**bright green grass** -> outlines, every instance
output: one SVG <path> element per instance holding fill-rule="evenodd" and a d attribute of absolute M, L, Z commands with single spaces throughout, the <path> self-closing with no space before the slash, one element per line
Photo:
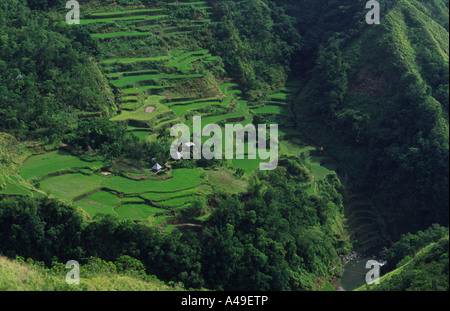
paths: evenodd
<path fill-rule="evenodd" d="M 173 216 L 167 215 L 161 215 L 163 216 L 158 216 L 154 218 L 154 220 L 153 224 L 156 225 L 160 224 L 161 223 L 167 219 L 172 218 L 173 218 Z"/>
<path fill-rule="evenodd" d="M 45 154 L 33 156 L 28 159 L 21 168 L 20 173 L 23 178 L 29 180 L 29 179 L 47 175 L 48 174 L 56 172 L 60 170 L 73 168 L 78 167 L 101 168 L 104 164 L 101 162 L 86 162 L 79 159 L 79 158 L 68 153 L 60 150 L 56 151 L 53 151 Z"/>
<path fill-rule="evenodd" d="M 127 103 L 122 103 L 122 108 L 126 110 L 132 110 L 134 111 L 138 109 L 141 105 L 139 102 L 125 102 Z"/>
<path fill-rule="evenodd" d="M 226 83 L 221 85 L 220 84 L 220 89 L 223 93 L 227 93 L 229 88 L 235 87 L 239 86 L 235 83 Z"/>
<path fill-rule="evenodd" d="M 194 187 L 204 182 L 199 176 L 201 169 L 179 169 L 172 171 L 173 178 L 163 181 L 155 181 L 151 179 L 140 181 L 136 181 L 119 176 L 115 176 L 106 180 L 103 184 L 104 187 L 125 193 L 161 192 L 179 191 Z"/>
<path fill-rule="evenodd" d="M 31 195 L 31 191 L 20 185 L 19 184 L 7 181 L 5 183 L 5 188 L 1 190 L 0 189 L 0 194 L 6 194 L 13 195 L 11 194 L 18 195 Z"/>
<path fill-rule="evenodd" d="M 87 176 L 82 174 L 65 174 L 67 175 L 62 175 L 48 178 L 40 182 L 40 188 L 48 194 L 52 194 L 58 197 L 70 200 L 82 194 L 96 189 L 100 187 L 102 183 L 105 179 L 105 177 L 95 174 L 91 176 Z"/>
<path fill-rule="evenodd" d="M 200 56 L 192 56 L 182 61 L 178 64 L 179 69 L 182 71 L 188 71 L 193 69 L 191 65 L 193 63 L 206 57 L 208 56 L 206 55 L 202 55 Z"/>
<path fill-rule="evenodd" d="M 188 189 L 176 192 L 164 193 L 146 193 L 139 195 L 143 198 L 154 201 L 161 201 L 171 199 L 176 197 L 192 195 L 196 195 L 198 192 L 198 188 L 191 188 L 193 189 Z"/>
<path fill-rule="evenodd" d="M 253 159 L 234 159 L 233 158 L 232 163 L 233 168 L 237 169 L 240 168 L 244 170 L 247 174 L 251 174 L 259 168 L 260 163 L 268 162 L 267 160 Z"/>
<path fill-rule="evenodd" d="M 75 203 L 93 217 L 98 214 L 107 214 L 115 216 L 118 216 L 113 207 L 120 203 L 122 201 L 117 196 L 111 193 L 104 191 L 100 191 L 80 200 Z"/>
<path fill-rule="evenodd" d="M 146 140 L 147 136 L 153 133 L 150 131 L 133 131 L 129 132 L 130 136 L 131 134 L 137 137 L 142 140 Z"/>
<path fill-rule="evenodd" d="M 138 97 L 136 96 L 124 96 L 123 98 L 122 96 L 122 101 L 138 101 Z"/>
<path fill-rule="evenodd" d="M 162 214 L 167 212 L 166 210 L 154 207 L 144 204 L 125 204 L 117 207 L 115 211 L 119 216 L 119 220 L 144 220 L 148 218 L 157 214 Z"/>
<path fill-rule="evenodd" d="M 196 51 L 192 51 L 180 53 L 177 53 L 175 59 L 174 59 L 167 65 L 170 67 L 177 67 L 179 66 L 181 62 L 185 61 L 191 57 L 205 57 L 209 52 L 209 50 L 200 50 Z"/>
<path fill-rule="evenodd" d="M 147 91 L 152 90 L 156 92 L 161 92 L 165 90 L 166 89 L 173 88 L 170 86 L 158 86 L 151 85 L 147 86 L 141 86 L 132 88 L 122 89 L 122 93 L 129 95 L 133 94 L 136 95 L 147 92 Z"/>
<path fill-rule="evenodd" d="M 274 100 L 280 100 L 284 101 L 287 100 L 288 96 L 288 94 L 284 93 L 279 93 L 271 95 L 269 97 Z"/>

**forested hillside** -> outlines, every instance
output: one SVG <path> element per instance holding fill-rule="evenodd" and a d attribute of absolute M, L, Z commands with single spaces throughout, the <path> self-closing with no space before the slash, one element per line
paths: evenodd
<path fill-rule="evenodd" d="M 68 289 L 61 282 L 61 263 L 77 259 L 89 273 L 83 290 L 94 290 L 99 268 L 110 272 L 100 276 L 107 284 L 120 279 L 125 289 L 170 290 L 169 281 L 181 288 L 221 290 L 321 290 L 342 272 L 344 257 L 353 250 L 364 251 L 385 247 L 386 268 L 393 276 L 380 287 L 390 290 L 422 289 L 443 290 L 446 284 L 419 283 L 418 278 L 429 280 L 436 271 L 448 273 L 448 153 L 449 47 L 448 0 L 403 1 L 381 0 L 381 25 L 367 25 L 365 0 L 266 0 L 244 1 L 80 0 L 80 24 L 67 25 L 65 0 L 4 0 L 0 2 L 0 255 L 10 259 L 0 258 L 0 289 L 30 289 L 12 281 L 14 270 L 24 269 L 36 279 L 36 289 Z M 279 166 L 273 171 L 259 171 L 262 159 L 237 159 L 239 141 L 233 139 L 233 160 L 172 158 L 169 150 L 172 140 L 169 129 L 177 123 L 193 129 L 193 116 L 202 116 L 202 127 L 211 124 L 226 125 L 279 125 Z M 246 158 L 251 154 L 250 143 L 243 143 Z M 43 263 L 25 266 L 22 258 Z M 46 277 L 52 282 L 45 286 L 38 279 Z M 397 276 L 405 273 L 408 285 Z"/>
<path fill-rule="evenodd" d="M 449 291 L 449 280 L 449 243 L 448 228 L 445 228 L 435 225 L 424 231 L 420 231 L 416 234 L 411 234 L 403 235 L 401 239 L 390 248 L 385 250 L 387 260 L 387 265 L 382 267 L 384 275 L 379 279 L 379 284 L 365 285 L 358 290 L 387 291 Z"/>
<path fill-rule="evenodd" d="M 297 25 L 306 41 L 312 43 L 300 53 L 303 65 L 297 73 L 302 79 L 302 87 L 293 106 L 297 116 L 297 128 L 307 129 L 311 137 L 324 146 L 346 170 L 350 176 L 354 190 L 364 193 L 371 197 L 387 221 L 389 231 L 395 239 L 402 233 L 425 228 L 435 222 L 448 226 L 448 162 L 448 92 L 449 88 L 448 63 L 449 56 L 448 11 L 448 1 L 381 1 L 381 25 L 368 26 L 364 21 L 363 1 L 326 1 L 328 10 L 324 10 L 322 1 L 275 1 L 297 18 Z M 307 8 L 309 13 L 306 17 L 302 11 Z"/>

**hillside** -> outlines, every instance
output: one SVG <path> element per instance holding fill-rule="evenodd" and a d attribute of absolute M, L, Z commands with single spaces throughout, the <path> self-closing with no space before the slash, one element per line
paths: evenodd
<path fill-rule="evenodd" d="M 328 1 L 330 10 L 326 20 L 319 19 L 316 24 L 314 17 L 324 10 L 321 6 L 309 4 L 311 19 L 298 18 L 298 24 L 317 49 L 304 62 L 302 72 L 298 73 L 302 81 L 292 108 L 297 116 L 296 124 L 315 142 L 324 146 L 331 156 L 345 169 L 352 191 L 366 195 L 386 223 L 378 230 L 386 230 L 386 235 L 395 240 L 403 233 L 425 228 L 435 222 L 448 226 L 448 139 L 448 60 L 449 56 L 448 1 L 380 1 L 382 9 L 382 24 L 372 27 L 363 23 L 364 11 L 358 10 L 358 3 L 345 0 L 339 8 L 334 6 L 333 1 Z M 285 6 L 295 16 L 292 2 L 276 1 Z"/>
<path fill-rule="evenodd" d="M 98 266 L 94 269 L 80 266 L 80 284 L 76 284 L 70 285 L 66 283 L 65 274 L 71 269 L 64 269 L 62 263 L 59 267 L 59 271 L 54 267 L 50 269 L 45 268 L 35 262 L 27 263 L 22 260 L 10 260 L 0 255 L 0 290 L 3 291 L 158 291 L 183 290 L 179 287 L 171 287 L 156 279 L 148 280 L 139 275 L 130 273 L 113 271 L 114 264 L 98 261 L 97 264 L 104 264 L 105 267 Z M 105 269 L 106 265 L 108 269 Z"/>
<path fill-rule="evenodd" d="M 448 281 L 449 275 L 449 237 L 447 236 L 438 241 L 429 244 L 421 249 L 411 257 L 404 258 L 398 268 L 386 274 L 381 277 L 378 284 L 365 285 L 355 290 L 358 291 L 449 291 L 449 285 Z"/>
<path fill-rule="evenodd" d="M 421 233 L 433 223 L 448 227 L 448 165 L 449 155 L 448 87 L 449 29 L 447 0 L 403 1 L 382 0 L 382 21 L 380 25 L 365 24 L 365 0 L 257 0 L 253 1 L 215 0 L 81 0 L 80 24 L 66 24 L 65 0 L 7 0 L 0 2 L 0 255 L 12 288 L 29 285 L 11 281 L 22 269 L 36 281 L 27 288 L 46 288 L 39 278 L 48 278 L 50 289 L 64 288 L 58 278 L 63 271 L 52 263 L 76 259 L 87 269 L 85 290 L 96 290 L 99 276 L 109 285 L 116 281 L 128 289 L 169 289 L 162 282 L 195 289 L 269 291 L 321 290 L 339 274 L 351 250 L 366 251 L 388 246 L 391 265 L 436 240 L 432 239 L 446 230 L 440 227 Z M 224 159 L 226 144 L 206 145 L 202 152 L 215 150 L 216 158 L 189 159 L 186 155 L 197 152 L 212 137 L 185 135 L 197 144 L 174 160 L 169 150 L 174 138 L 170 130 L 178 123 L 191 130 L 205 130 L 208 125 L 219 125 L 213 135 L 225 139 L 225 128 L 278 125 L 276 169 L 265 171 L 260 167 L 270 159 L 260 157 L 270 147 L 259 142 L 240 141 L 234 133 L 231 142 L 233 159 Z M 419 258 L 406 266 L 420 265 L 425 278 L 441 268 L 442 261 L 433 259 L 427 268 Z M 139 266 L 139 277 L 120 266 L 124 256 Z M 18 256 L 43 263 L 34 266 L 11 260 Z M 112 272 L 104 276 L 90 269 L 94 257 L 100 270 Z M 258 132 L 258 138 L 274 137 L 272 130 Z M 402 237 L 405 232 L 418 232 L 416 238 Z M 196 128 L 195 117 L 201 117 L 201 127 Z M 111 284 L 103 289 L 119 289 Z"/>

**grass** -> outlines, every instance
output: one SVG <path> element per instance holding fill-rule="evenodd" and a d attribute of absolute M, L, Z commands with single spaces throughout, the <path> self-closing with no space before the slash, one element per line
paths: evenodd
<path fill-rule="evenodd" d="M 168 192 L 170 193 L 165 192 L 157 193 L 146 193 L 139 195 L 143 198 L 154 201 L 162 201 L 174 198 L 175 197 L 194 195 L 198 194 L 198 190 L 197 188 L 193 188 L 191 189 L 183 190 L 173 193 L 175 192 Z"/>
<path fill-rule="evenodd" d="M 247 182 L 245 181 L 234 178 L 229 172 L 223 171 L 207 171 L 208 180 L 212 186 L 222 192 L 230 194 L 237 194 L 246 191 L 247 186 Z"/>
<path fill-rule="evenodd" d="M 166 213 L 166 210 L 154 207 L 144 204 L 124 204 L 116 208 L 116 212 L 119 216 L 119 220 L 138 220 L 147 219 L 157 214 Z"/>
<path fill-rule="evenodd" d="M 119 215 L 114 211 L 114 207 L 122 201 L 115 195 L 105 191 L 101 191 L 84 198 L 76 202 L 76 204 L 83 209 L 89 214 L 93 217 L 98 214 L 107 214 L 115 216 Z"/>
<path fill-rule="evenodd" d="M 25 186 L 22 186 L 17 183 L 7 181 L 6 180 L 4 189 L 0 190 L 0 194 L 17 195 L 32 195 L 32 192 L 24 187 Z"/>
<path fill-rule="evenodd" d="M 40 182 L 40 188 L 48 194 L 52 194 L 65 199 L 71 200 L 76 197 L 82 194 L 96 189 L 100 187 L 102 183 L 105 179 L 105 177 L 95 174 L 91 176 L 87 176 L 82 174 L 69 174 L 58 176 L 48 178 Z"/>
<path fill-rule="evenodd" d="M 81 160 L 77 157 L 70 154 L 64 151 L 58 150 L 59 151 L 54 151 L 40 155 L 33 156 L 26 160 L 22 167 L 20 171 L 20 175 L 25 179 L 29 180 L 33 178 L 41 177 L 61 170 L 66 170 L 72 168 L 88 167 L 93 169 L 97 168 L 101 168 L 104 164 L 101 162 L 86 162 Z"/>
<path fill-rule="evenodd" d="M 86 271 L 81 267 L 81 281 L 79 285 L 69 285 L 66 283 L 65 274 L 68 270 L 60 274 L 49 273 L 46 269 L 14 260 L 8 259 L 0 255 L 0 291 L 167 291 L 174 290 L 174 288 L 167 286 L 163 282 L 156 279 L 152 280 L 147 280 L 129 275 L 96 273 L 92 275 Z"/>
<path fill-rule="evenodd" d="M 254 159 L 234 159 L 233 158 L 232 163 L 233 168 L 238 169 L 242 169 L 249 175 L 251 174 L 259 168 L 260 163 L 270 162 L 268 160 Z"/>
<path fill-rule="evenodd" d="M 156 225 L 157 225 L 163 222 L 167 219 L 173 218 L 173 216 L 167 215 L 161 215 L 163 216 L 158 216 L 154 218 L 153 224 Z"/>
<path fill-rule="evenodd" d="M 134 193 L 153 192 L 174 192 L 194 187 L 204 182 L 199 176 L 201 169 L 179 169 L 172 171 L 173 178 L 163 181 L 156 181 L 152 179 L 140 181 L 136 181 L 119 176 L 115 176 L 106 180 L 103 184 L 104 187 L 121 192 L 130 194 Z"/>

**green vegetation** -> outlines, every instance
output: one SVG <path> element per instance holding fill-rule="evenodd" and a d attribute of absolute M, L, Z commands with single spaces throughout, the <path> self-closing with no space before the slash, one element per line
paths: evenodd
<path fill-rule="evenodd" d="M 425 231 L 421 231 L 416 234 L 411 234 L 403 235 L 401 239 L 390 248 L 385 250 L 388 261 L 388 266 L 384 269 L 388 272 L 379 279 L 380 284 L 365 285 L 356 290 L 395 291 L 449 291 L 449 285 L 448 281 L 449 275 L 449 243 L 448 228 L 443 228 L 438 225 L 434 225 Z M 391 271 L 392 267 L 396 267 L 395 269 Z"/>
<path fill-rule="evenodd" d="M 382 0 L 383 24 L 372 27 L 365 25 L 362 1 L 261 0 L 235 1 L 84 0 L 80 25 L 66 25 L 63 0 L 4 0 L 0 7 L 0 254 L 16 261 L 0 258 L 0 275 L 7 289 L 67 290 L 59 278 L 63 270 L 57 261 L 78 258 L 87 274 L 82 290 L 117 289 L 172 290 L 155 278 L 178 284 L 176 288 L 207 288 L 218 290 L 331 290 L 330 281 L 340 273 L 342 256 L 354 248 L 361 251 L 393 244 L 382 253 L 388 262 L 380 290 L 441 290 L 449 287 L 439 277 L 433 282 L 433 274 L 448 275 L 448 227 L 448 203 L 448 0 L 402 1 Z M 203 127 L 209 124 L 279 124 L 279 167 L 272 171 L 259 171 L 260 160 L 172 160 L 169 150 L 171 144 L 170 127 L 179 123 L 192 127 L 194 116 L 202 116 Z M 28 284 L 13 281 L 19 268 L 34 280 Z"/>
<path fill-rule="evenodd" d="M 159 291 L 184 290 L 178 285 L 175 287 L 166 285 L 155 277 L 146 275 L 142 265 L 139 261 L 126 256 L 121 257 L 115 262 L 107 262 L 95 258 L 91 258 L 88 264 L 80 266 L 80 274 L 82 278 L 79 285 L 73 285 L 71 286 L 66 283 L 65 276 L 68 271 L 62 263 L 54 262 L 51 268 L 45 268 L 42 262 L 37 262 L 31 259 L 24 260 L 20 257 L 14 261 L 1 256 L 0 259 L 0 278 L 2 281 L 0 285 L 0 290 L 15 291 Z"/>
<path fill-rule="evenodd" d="M 194 221 L 210 209 L 203 200 L 197 200 L 188 190 L 167 200 L 160 193 L 157 198 L 162 209 L 178 206 L 176 217 L 159 215 L 162 210 L 124 197 L 119 200 L 105 192 L 98 192 L 80 200 L 80 205 L 87 204 L 88 209 L 106 209 L 106 202 L 118 205 L 105 216 L 97 215 L 92 221 L 74 207 L 49 198 L 35 199 L 27 197 L 6 197 L 0 200 L 0 237 L 3 242 L 0 247 L 0 252 L 11 258 L 17 255 L 43 261 L 48 265 L 60 258 L 79 258 L 81 263 L 88 263 L 91 256 L 113 261 L 123 255 L 133 256 L 144 264 L 147 273 L 157 275 L 160 280 L 182 282 L 186 287 L 220 289 L 237 289 L 286 290 L 319 288 L 316 277 L 326 277 L 334 274 L 335 267 L 340 265 L 339 252 L 345 252 L 350 245 L 335 224 L 343 210 L 342 198 L 338 191 L 339 181 L 331 176 L 322 182 L 331 188 L 315 197 L 306 196 L 303 188 L 311 179 L 303 159 L 288 157 L 282 159 L 282 165 L 272 172 L 261 172 L 251 180 L 248 190 L 242 193 L 238 190 L 239 180 L 234 180 L 236 196 L 216 198 L 217 208 L 212 210 L 209 217 L 199 223 Z M 174 188 L 165 187 L 167 191 L 185 187 L 185 178 L 193 179 L 188 169 L 173 170 L 174 177 L 166 181 L 150 181 L 151 186 L 173 181 Z M 159 226 L 168 221 L 163 232 L 149 222 L 131 222 L 138 218 L 154 218 Z M 209 174 L 214 186 L 222 190 L 221 181 L 232 177 Z M 123 182 L 128 179 L 112 177 L 118 181 Z M 291 253 L 282 255 L 288 246 Z M 305 261 L 300 263 L 298 257 L 303 256 Z M 176 223 L 177 219 L 191 223 Z M 179 227 L 183 227 L 183 234 L 180 233 Z M 260 241 L 251 245 L 250 241 Z M 134 192 L 138 190 L 136 183 Z M 93 203 L 85 200 L 98 201 Z"/>
<path fill-rule="evenodd" d="M 436 222 L 448 227 L 448 82 L 448 22 L 443 22 L 448 16 L 448 1 L 381 1 L 383 21 L 380 27 L 368 27 L 364 22 L 364 13 L 357 2 L 341 1 L 340 6 L 329 12 L 330 19 L 321 19 L 324 6 L 306 1 L 295 2 L 279 0 L 280 4 L 298 20 L 299 28 L 306 38 L 311 37 L 311 45 L 307 50 L 316 50 L 316 56 L 308 58 L 299 57 L 304 64 L 298 64 L 304 74 L 300 75 L 299 90 L 293 108 L 298 123 L 309 137 L 323 146 L 345 169 L 354 186 L 353 191 L 364 194 L 372 200 L 386 222 L 387 229 L 395 240 L 403 233 L 423 229 Z M 308 18 L 297 8 L 306 6 L 310 8 Z M 330 18 L 337 15 L 343 18 Z"/>

